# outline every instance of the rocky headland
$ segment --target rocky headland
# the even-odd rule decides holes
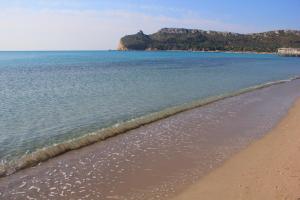
[[[145,34],[141,31],[135,34],[122,37],[119,44],[118,50],[179,50],[202,51],[230,51],[253,52],[276,52],[280,48],[300,48],[300,31],[294,30],[278,30],[259,33],[243,34],[230,32],[208,31],[195,29],[173,28],[163,28],[157,32],[149,35]]]

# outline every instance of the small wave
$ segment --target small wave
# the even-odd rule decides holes
[[[110,127],[102,129],[98,131],[87,134],[80,137],[76,138],[57,144],[39,149],[32,153],[22,156],[20,159],[14,160],[8,163],[0,163],[0,176],[5,176],[10,175],[18,171],[38,164],[39,163],[72,150],[78,149],[95,143],[120,134],[124,133],[128,131],[153,122],[169,117],[178,113],[182,112],[216,102],[217,101],[243,94],[249,92],[259,89],[265,88],[274,85],[284,83],[298,79],[300,79],[300,77],[294,77],[289,79],[270,82],[242,89],[236,92],[231,93],[207,98],[203,100],[196,101],[178,106],[168,108],[161,111],[152,113],[144,116],[121,123],[116,124]]]

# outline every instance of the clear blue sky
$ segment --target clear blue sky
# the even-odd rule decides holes
[[[141,29],[148,33],[154,32],[163,27],[181,27],[240,32],[244,33],[251,32],[258,32],[279,29],[300,29],[300,0],[225,0],[122,0],[16,0],[4,1],[0,0],[0,26],[5,30],[0,32],[0,42],[3,43],[1,49],[86,49],[102,49],[115,48],[120,37],[124,34],[134,33]]]

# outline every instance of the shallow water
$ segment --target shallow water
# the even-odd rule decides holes
[[[110,138],[105,141],[63,154],[33,167],[22,170],[12,175],[0,178],[0,199],[89,199],[109,200],[113,199],[152,200],[160,200],[169,199],[200,179],[212,170],[221,165],[225,160],[251,143],[265,135],[286,113],[295,100],[300,97],[300,79],[275,85],[236,96],[183,112],[146,125],[115,137]]]
[[[220,94],[232,92],[247,87],[271,81],[289,78],[300,74],[300,59],[294,58],[279,57],[274,55],[185,52],[128,52],[106,51],[86,51],[82,52],[0,52],[0,160],[9,160],[16,158],[40,148],[69,139],[130,119],[169,107]]]

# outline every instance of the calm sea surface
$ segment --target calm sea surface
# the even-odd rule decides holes
[[[74,138],[99,129],[169,107],[220,94],[236,91],[250,86],[300,75],[300,58],[280,57],[273,55],[214,53],[186,52],[129,52],[107,51],[78,51],[76,52],[0,52],[0,160],[11,160],[42,147]]]

